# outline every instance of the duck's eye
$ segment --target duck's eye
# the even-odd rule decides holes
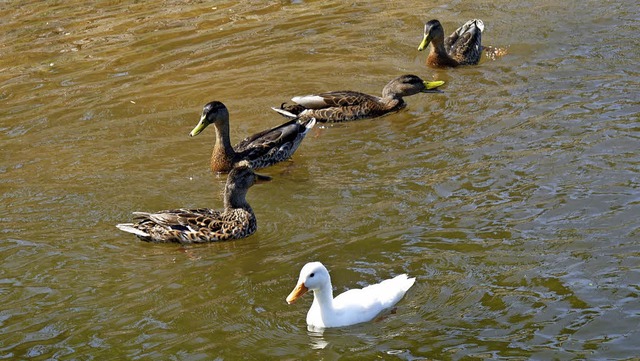
[[[311,272],[310,277],[314,277],[314,275],[316,274],[312,273]]]

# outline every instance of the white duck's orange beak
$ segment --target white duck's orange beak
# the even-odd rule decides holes
[[[303,295],[308,291],[308,289],[304,284],[303,282],[302,282],[298,284],[288,296],[285,301],[289,304],[293,303],[296,300]]]

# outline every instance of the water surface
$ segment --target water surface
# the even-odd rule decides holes
[[[2,230],[0,237],[0,356],[9,359],[171,359],[176,360],[245,359],[629,359],[640,354],[640,249],[639,68],[638,7],[633,1],[561,3],[544,1],[414,2],[401,0],[392,2],[140,2],[5,2],[0,9],[0,100],[3,110],[0,120],[0,186]],[[230,108],[232,142],[285,120],[268,110],[295,95],[328,90],[352,89],[377,94],[390,79],[405,72],[445,82],[444,93],[411,96],[405,111],[375,120],[313,129],[291,161],[263,170],[275,180],[252,188],[248,197],[258,217],[259,231],[246,240],[191,247],[147,244],[113,226],[131,220],[131,212],[183,207],[219,207],[224,177],[212,176],[207,167],[214,134],[209,128],[196,138],[187,137],[206,101],[221,100]],[[295,284],[300,267],[312,259],[324,262],[332,273],[336,293],[406,272],[418,280],[394,313],[378,321],[317,334],[307,331],[304,320],[311,296],[289,306],[283,300]],[[425,54],[416,52],[424,21],[437,17],[449,32],[470,18],[482,18],[486,25],[483,43],[508,48],[508,56],[455,70],[434,70],[424,67]]]

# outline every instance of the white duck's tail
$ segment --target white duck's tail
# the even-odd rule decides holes
[[[411,278],[409,278],[407,274],[402,274],[393,278],[394,283],[405,292],[411,288],[415,282],[415,277]]]

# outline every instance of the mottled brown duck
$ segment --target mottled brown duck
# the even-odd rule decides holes
[[[293,155],[309,130],[315,125],[316,121],[310,118],[303,121],[293,120],[276,127],[258,133],[246,138],[232,147],[229,134],[229,113],[227,108],[222,102],[212,101],[204,106],[200,120],[196,127],[191,131],[190,136],[195,136],[202,132],[207,126],[213,124],[215,130],[216,138],[211,158],[210,167],[213,172],[229,172],[238,161],[247,160],[252,168],[256,169],[263,168],[288,159]]]
[[[277,112],[289,118],[309,119],[314,118],[319,122],[340,122],[377,117],[400,110],[406,106],[403,97],[414,95],[420,93],[440,92],[437,88],[445,83],[441,81],[435,81],[427,82],[414,75],[403,75],[390,81],[383,89],[381,97],[353,91],[334,91],[310,95],[293,97],[292,101],[296,104],[288,104],[284,103],[278,108],[271,108]]]
[[[250,187],[256,183],[270,180],[270,177],[256,174],[249,165],[247,161],[242,161],[235,166],[228,175],[224,191],[224,210],[214,210],[205,208],[193,209],[180,209],[166,210],[154,213],[140,212],[133,212],[135,223],[116,224],[116,227],[126,232],[132,233],[144,241],[160,243],[167,243],[172,242],[185,244],[221,241],[244,238],[249,236],[257,230],[257,222],[254,212],[246,199],[246,195]]]
[[[449,36],[445,38],[444,30],[440,22],[434,19],[426,23],[424,29],[424,37],[418,48],[419,52],[429,46],[429,54],[426,61],[427,65],[434,68],[455,67],[461,65],[475,65],[479,63],[482,51],[481,36],[484,26],[483,22],[478,19],[473,19],[468,21]]]

